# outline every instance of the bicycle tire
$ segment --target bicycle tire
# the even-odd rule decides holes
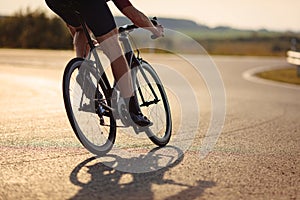
[[[116,122],[112,114],[110,116],[106,116],[105,119],[107,125],[100,125],[100,117],[96,112],[96,108],[93,109],[93,107],[96,103],[92,104],[96,98],[92,100],[90,98],[91,110],[86,109],[85,111],[82,107],[81,102],[84,97],[87,99],[86,95],[84,90],[93,90],[94,95],[96,95],[97,91],[101,93],[101,88],[102,87],[98,87],[99,91],[94,88],[83,87],[78,80],[79,69],[85,64],[84,59],[80,58],[73,58],[67,65],[64,71],[63,78],[63,95],[66,112],[72,128],[74,132],[78,139],[84,147],[92,153],[100,156],[105,154],[111,150],[115,141],[116,133]],[[107,106],[111,106],[111,102],[106,99],[110,99],[109,97],[105,97],[105,99],[100,101],[106,101]],[[79,102],[78,98],[81,98]]]
[[[145,131],[150,140],[155,144],[161,147],[167,145],[171,137],[172,127],[172,121],[170,108],[167,96],[163,85],[158,75],[150,64],[143,60],[140,60],[139,70],[136,70],[135,76],[137,76],[132,80],[135,80],[134,84],[136,88],[136,92],[141,109],[144,114],[153,122],[152,126],[146,128]],[[139,94],[138,90],[140,90],[143,95],[144,101],[152,102],[155,98],[149,86],[149,83],[157,96],[159,101],[150,105],[146,106]],[[146,76],[147,78],[143,77]]]

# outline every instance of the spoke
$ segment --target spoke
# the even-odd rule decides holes
[[[153,121],[154,125],[149,128],[151,130],[149,134],[150,134],[159,138],[160,138],[164,137],[166,129],[166,117],[167,117],[162,97],[161,98],[161,93],[159,89],[160,85],[155,81],[154,81],[152,76],[145,70],[144,70],[149,81],[149,85],[150,83],[154,91],[150,90],[149,86],[146,82],[142,75],[139,73],[137,77],[138,81],[140,84],[140,89],[144,98],[146,105],[142,107],[146,112],[145,113],[145,114],[149,113],[149,119]],[[153,94],[153,91],[155,92],[157,96],[157,99],[155,97]],[[148,102],[152,102],[149,106],[146,106]],[[156,101],[159,100],[156,104],[154,101]]]

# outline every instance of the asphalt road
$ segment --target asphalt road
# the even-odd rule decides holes
[[[186,69],[183,73],[195,88],[195,95],[198,99],[201,115],[199,128],[190,127],[188,132],[197,132],[189,149],[172,164],[159,170],[146,173],[131,173],[119,171],[104,165],[99,158],[95,158],[81,146],[72,131],[64,111],[61,88],[63,69],[69,59],[73,57],[73,52],[64,51],[4,50],[0,50],[0,150],[0,199],[300,199],[300,100],[300,88],[283,86],[246,80],[245,72],[259,67],[286,66],[285,58],[231,57],[212,57],[218,67],[226,90],[226,115],[224,127],[213,150],[202,160],[199,156],[199,148],[209,125],[211,113],[210,99],[204,83],[189,77],[194,73],[182,64],[179,58],[174,58],[169,56],[149,57],[151,62],[168,64],[179,70]],[[128,160],[120,155],[110,154],[116,163],[134,163],[132,158]],[[117,137],[116,146],[133,148],[129,141]],[[197,62],[201,62],[196,57],[192,57]],[[190,105],[189,109],[193,109],[196,105]],[[156,147],[148,145],[147,149]],[[171,85],[173,79],[169,76]],[[180,113],[174,111],[178,117]]]

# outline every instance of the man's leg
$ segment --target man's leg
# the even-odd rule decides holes
[[[102,36],[96,38],[99,43],[101,48],[108,58],[110,60],[112,69],[113,75],[117,83],[117,85],[120,90],[121,94],[123,98],[128,98],[132,96],[134,91],[133,90],[131,75],[129,69],[127,62],[124,56],[123,55],[121,47],[119,43],[118,38],[117,29],[113,29],[113,30],[106,34]]]
[[[118,87],[120,90],[122,96],[125,100],[129,108],[130,115],[133,121],[138,125],[143,126],[148,126],[152,123],[145,117],[143,115],[140,110],[139,106],[137,102],[137,98],[134,96],[134,92],[130,70],[127,63],[118,40],[118,32],[116,28],[104,35],[96,38],[100,45],[100,46],[109,59],[111,63],[112,71]]]
[[[73,43],[77,58],[78,57],[79,57],[83,58],[87,56],[86,54],[89,53],[89,49],[87,44],[88,42],[83,30],[84,29],[80,26],[81,27],[74,27],[70,25],[67,25],[73,38]]]

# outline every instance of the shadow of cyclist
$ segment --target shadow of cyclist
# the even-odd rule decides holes
[[[211,187],[215,186],[215,182],[205,181],[198,181],[196,185],[189,185],[182,183],[176,182],[172,180],[164,179],[164,174],[171,168],[182,162],[184,156],[178,148],[172,147],[178,152],[180,156],[168,166],[158,169],[157,166],[149,166],[149,168],[157,169],[159,170],[143,173],[132,173],[116,170],[110,166],[125,165],[132,166],[132,161],[136,164],[136,158],[127,158],[125,159],[115,155],[107,155],[113,159],[103,162],[96,162],[98,157],[92,157],[82,162],[74,168],[70,175],[70,180],[73,184],[82,187],[75,196],[69,199],[128,199],[154,199],[154,195],[151,189],[153,184],[162,185],[166,184],[186,187],[186,189],[177,194],[167,198],[168,199],[184,198],[193,199],[202,195],[205,189]],[[148,164],[157,165],[162,155],[154,154],[159,148],[153,148],[145,157],[152,155],[152,162]],[[91,177],[89,181],[85,183],[79,180],[79,174],[85,173],[84,175],[90,174]],[[124,176],[127,178],[125,182],[123,180]]]

